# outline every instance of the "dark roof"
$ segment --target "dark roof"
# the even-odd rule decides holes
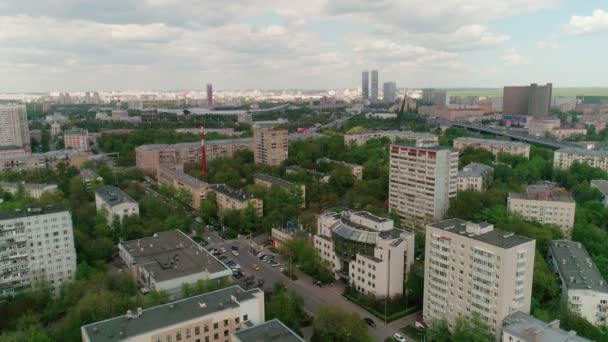
[[[188,275],[207,271],[212,274],[224,271],[230,271],[228,267],[212,255],[210,253],[179,230],[171,230],[169,231],[159,232],[151,237],[126,241],[120,243],[128,252],[138,265],[145,268],[153,273],[155,281],[162,281],[182,277]]]
[[[293,186],[295,184],[294,183],[287,181],[283,179],[266,174],[261,173],[257,173],[255,174],[254,175],[254,179],[257,179],[271,183],[274,185],[285,188],[289,188]]]
[[[235,332],[233,336],[237,337],[240,341],[247,342],[301,342],[305,341],[278,319],[275,319],[259,324],[255,326]]]
[[[464,235],[472,239],[491,245],[501,248],[508,249],[534,240],[518,235],[512,233],[494,229],[488,232],[479,235],[467,234],[466,229],[467,221],[456,218],[452,218],[446,220],[433,223],[430,226],[455,234]],[[487,227],[491,224],[485,223],[478,223],[482,227]]]
[[[19,209],[11,211],[0,212],[0,220],[5,220],[18,218],[31,216],[42,215],[60,212],[67,211],[67,209],[62,205],[53,205],[51,206],[47,206],[43,207],[39,206],[31,206],[25,209],[26,210]]]
[[[573,147],[567,147],[557,150],[557,152],[570,154],[574,154],[587,156],[594,157],[608,157],[608,150],[603,149],[601,150],[594,150],[596,149],[591,150],[583,148]]]
[[[256,197],[253,194],[247,193],[239,189],[233,188],[225,184],[215,184],[210,186],[210,189],[230,197],[237,200],[242,201],[253,199]]]
[[[511,198],[528,200],[547,201],[559,202],[574,203],[574,201],[571,195],[568,191],[563,188],[557,186],[553,183],[547,182],[546,183],[542,183],[527,185],[525,193],[509,193],[509,197]]]
[[[325,177],[329,175],[329,174],[321,172],[314,170],[306,169],[301,167],[297,165],[293,165],[291,166],[287,166],[286,169],[287,170],[295,172],[298,172],[303,171],[313,176],[318,177]]]
[[[96,194],[100,196],[103,200],[111,206],[114,206],[123,203],[138,203],[126,193],[119,188],[110,186],[106,186],[96,190]]]
[[[550,250],[555,266],[563,281],[563,285],[568,289],[578,289],[591,290],[608,293],[608,287],[604,279],[584,247],[581,243],[567,240],[552,240],[550,246]]]
[[[124,315],[86,325],[82,327],[91,342],[111,342],[124,341],[150,331],[167,327],[228,309],[240,307],[240,303],[254,298],[256,293],[260,293],[259,288],[246,291],[237,285],[227,288],[157,306],[143,310],[142,316],[129,319]],[[137,317],[137,310],[132,313]]]

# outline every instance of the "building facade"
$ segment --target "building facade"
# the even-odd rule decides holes
[[[470,163],[457,173],[457,185],[458,191],[472,190],[479,191],[483,191],[487,189],[492,182],[493,168],[489,166],[483,164],[477,163]]]
[[[383,103],[387,104],[391,104],[395,102],[396,98],[397,87],[395,82],[385,82],[383,85]]]
[[[577,336],[575,331],[565,331],[559,328],[560,320],[554,320],[548,323],[542,321],[522,312],[515,312],[505,318],[503,324],[503,329],[501,339],[502,342],[591,342],[590,340]]]
[[[287,159],[288,155],[288,129],[278,129],[258,128],[253,130],[253,141],[254,159],[256,163],[274,166],[277,166]]]
[[[447,147],[438,146],[432,147],[419,147],[409,144],[393,144],[390,148],[389,203],[389,210],[397,214],[408,227],[424,228],[425,224],[442,219],[447,211],[450,198],[455,197],[457,192],[458,152]]]
[[[363,71],[362,74],[362,83],[361,92],[362,100],[364,101],[369,99],[369,72],[367,71]]]
[[[504,140],[484,139],[465,137],[462,137],[454,139],[453,144],[454,148],[461,152],[468,147],[479,148],[489,151],[496,155],[503,153],[522,156],[528,158],[530,154],[530,145],[525,143]]]
[[[518,235],[497,230],[491,224],[470,222],[455,218],[428,225],[426,229],[423,316],[427,324],[436,319],[446,319],[451,330],[459,316],[467,317],[476,312],[496,336],[500,336],[504,318],[517,311],[530,313],[533,272],[535,253],[535,241]]]
[[[201,200],[205,198],[206,194],[209,190],[210,184],[209,184],[191,176],[179,170],[175,170],[167,166],[161,166],[158,170],[157,179],[159,183],[168,185],[177,190],[184,189],[192,195],[191,204],[193,208],[200,209]]]
[[[414,241],[415,235],[411,232],[395,229],[392,220],[376,216],[369,213],[345,210],[343,211],[328,211],[319,216],[317,223],[317,233],[314,237],[314,245],[320,256],[330,264],[337,276],[346,280],[360,292],[377,297],[393,297],[403,295],[403,285],[409,273],[414,261]]]
[[[363,167],[360,165],[348,163],[343,161],[333,160],[332,160],[328,158],[322,158],[318,161],[329,163],[339,167],[342,167],[348,169],[356,180],[362,180],[363,176]]]
[[[263,200],[256,198],[253,194],[247,193],[239,189],[236,189],[224,184],[214,184],[209,187],[209,190],[214,192],[216,196],[216,201],[217,207],[220,212],[227,210],[241,210],[245,209],[250,205],[255,209],[258,216],[263,216]]]
[[[590,182],[590,186],[597,189],[601,192],[603,196],[603,200],[602,202],[605,207],[608,207],[608,180],[598,179],[600,180],[591,180]]]
[[[60,205],[53,207],[31,207],[25,210],[0,213],[0,297],[15,295],[20,292],[35,288],[42,283],[46,283],[52,290],[54,294],[58,294],[64,284],[71,282],[75,276],[77,264],[72,221],[70,213]]]
[[[424,132],[402,131],[367,131],[363,132],[347,132],[344,136],[344,144],[349,145],[353,143],[358,146],[365,144],[368,140],[378,138],[387,137],[394,143],[397,139],[412,140],[418,143],[423,143],[429,145],[429,146],[438,145],[438,136],[433,134]]]
[[[27,153],[23,152],[11,154],[0,154],[0,172],[17,172],[29,170],[49,168],[56,168],[60,163],[64,163],[70,166],[79,167],[86,161],[91,159],[91,155],[83,151],[69,150],[57,150],[44,153]]]
[[[567,301],[569,308],[572,312],[581,316],[596,326],[604,326],[607,324],[608,310],[608,286],[598,269],[587,252],[584,246],[579,242],[563,240],[555,240],[550,243],[549,251],[553,268],[558,275],[563,296]]]
[[[378,71],[376,70],[372,70],[371,75],[371,102],[373,103],[377,103],[378,101],[379,86],[378,79]]]
[[[95,203],[97,211],[104,210],[105,212],[108,225],[112,224],[114,219],[117,218],[121,223],[125,216],[135,215],[139,216],[139,207],[137,202],[122,190],[115,187],[108,186],[95,190]]]
[[[503,92],[503,113],[507,114],[524,115],[528,115],[538,117],[548,116],[550,112],[552,89],[552,83],[542,86],[534,83],[529,86],[505,86]]]
[[[14,195],[18,193],[20,186],[22,186],[25,194],[30,197],[38,199],[45,193],[50,192],[58,191],[58,188],[56,184],[45,184],[27,183],[5,182],[0,182],[0,189],[5,191]]]
[[[4,104],[0,104],[0,147],[16,147],[31,151],[30,135],[28,125],[27,114],[25,105]]]
[[[596,167],[608,172],[608,150],[590,150],[582,148],[562,148],[554,152],[553,167],[556,169],[567,170],[576,162],[589,164],[589,166]]]
[[[302,202],[301,207],[306,207],[306,186],[303,184],[298,184],[291,182],[285,180],[277,177],[272,176],[267,174],[258,173],[254,175],[254,180],[255,184],[262,185],[267,188],[271,188],[275,186],[279,187],[288,191],[291,191],[296,188],[300,190],[302,195]]]
[[[509,193],[507,206],[509,211],[517,213],[526,219],[535,221],[546,224],[553,224],[559,226],[563,234],[567,239],[571,238],[574,221],[576,204],[570,193],[554,184],[535,184],[527,186],[525,193]]]
[[[87,151],[90,149],[89,140],[89,135],[87,130],[74,128],[69,131],[64,132],[64,145],[66,149],[71,149],[83,151]]]

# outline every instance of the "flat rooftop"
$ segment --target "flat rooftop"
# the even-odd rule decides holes
[[[167,167],[161,166],[160,169],[161,171],[170,175],[175,179],[191,187],[200,188],[209,187],[209,183],[207,183],[194,177],[189,175],[184,172],[178,170],[174,170]]]
[[[275,319],[268,321],[249,328],[238,331],[233,334],[239,341],[246,342],[303,342],[305,341],[278,319]]]
[[[215,184],[210,186],[210,189],[232,198],[236,200],[244,201],[256,198],[254,195],[243,191],[239,189],[233,188],[225,184]]]
[[[466,228],[468,221],[456,218],[452,218],[430,224],[429,226],[444,230],[451,233],[466,236],[471,239],[475,240],[504,249],[509,249],[529,242],[534,240],[518,235],[512,233],[494,229],[486,233],[475,235],[467,233]],[[479,223],[480,226],[486,227],[490,224],[484,223]]]
[[[119,188],[110,186],[106,186],[99,189],[94,192],[103,199],[107,203],[111,206],[113,206],[124,203],[138,203],[126,193]]]
[[[82,327],[91,342],[111,342],[126,341],[151,331],[167,327],[201,317],[207,316],[223,310],[240,307],[239,303],[252,299],[261,292],[258,288],[247,291],[236,285],[231,287],[187,298],[170,303],[149,308],[143,310],[142,315],[136,318],[129,318],[123,315],[102,321],[89,324]],[[137,311],[134,307],[133,314],[137,316]]]
[[[297,172],[303,171],[307,173],[316,177],[324,177],[329,175],[329,174],[321,172],[314,170],[306,169],[301,167],[297,165],[286,166],[286,170]]]
[[[5,220],[33,216],[42,215],[61,212],[67,212],[67,209],[62,205],[54,205],[45,207],[37,206],[30,206],[24,210],[18,209],[12,211],[8,211],[0,212],[0,220]]]
[[[291,187],[295,184],[293,183],[277,177],[262,173],[257,173],[255,174],[254,175],[254,179],[257,179],[271,183],[274,185],[284,188],[289,188]]]
[[[196,142],[187,143],[167,144],[154,144],[142,145],[136,148],[141,150],[148,151],[162,150],[174,148],[176,149],[185,148],[200,148],[201,144],[199,140]],[[208,145],[239,144],[251,144],[253,140],[252,138],[240,138],[236,139],[207,140],[206,140],[204,145]]]
[[[591,187],[597,188],[600,192],[606,196],[607,194],[608,196],[608,180],[590,180],[592,181],[590,183]]]
[[[351,214],[356,215],[375,222],[379,223],[383,223],[389,221],[390,219],[382,217],[377,216],[370,213],[366,211],[358,211]]]
[[[559,321],[555,321],[548,323],[542,321],[522,312],[518,311],[513,313],[505,318],[503,321],[503,331],[518,338],[520,341],[539,342],[589,342],[591,341],[576,335],[576,332],[572,331],[568,332],[559,328]]]
[[[51,188],[57,188],[57,184],[32,183],[7,182],[0,182],[0,188],[16,188],[20,185],[23,185],[24,189],[27,190],[44,190],[50,187]]]
[[[227,266],[179,230],[171,230],[169,231],[159,232],[150,237],[120,242],[121,244],[135,261],[138,266],[145,267],[148,271],[152,271],[156,280],[161,281],[182,277],[188,275],[206,271],[211,274],[226,271],[230,271]]]
[[[568,289],[594,290],[599,292],[608,293],[608,286],[585,248],[581,243],[567,240],[552,240],[550,246],[550,252],[554,260],[554,264],[564,282],[564,286]]]
[[[497,146],[505,146],[525,148],[530,146],[529,144],[515,141],[503,140],[490,139],[486,139],[467,137],[461,137],[454,139],[454,143],[459,142],[466,143],[487,144]]]
[[[396,143],[391,145],[391,146],[395,146],[409,148],[420,150],[431,151],[453,151],[452,147],[435,145],[436,146],[418,146],[414,143]]]
[[[526,193],[509,193],[509,198],[529,200],[544,201],[562,202],[569,203],[575,203],[570,193],[563,188],[556,186],[552,184],[533,184],[526,186]]]
[[[487,165],[479,163],[471,163],[467,165],[464,168],[458,172],[457,176],[462,178],[467,177],[479,177],[483,176],[486,172],[493,170],[493,168]]]
[[[591,149],[593,150],[583,148],[567,147],[566,148],[562,148],[556,151],[560,153],[573,154],[586,156],[593,157],[608,157],[608,150],[599,150]]]

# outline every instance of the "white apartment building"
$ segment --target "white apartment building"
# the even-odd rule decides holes
[[[82,342],[104,342],[115,341],[148,342],[231,342],[234,333],[245,328],[261,324],[265,321],[264,300],[264,293],[259,289],[243,290],[239,285],[230,287],[187,298],[146,309],[136,308],[129,310],[123,315],[86,325],[81,327]]]
[[[551,257],[551,262],[554,270],[558,274],[563,295],[567,300],[570,310],[584,318],[594,325],[606,325],[608,314],[608,286],[590,256],[580,242],[564,240],[553,240],[550,245],[549,250]]]
[[[477,163],[470,163],[457,173],[457,187],[458,191],[471,190],[479,191],[483,191],[488,188],[492,181],[493,168],[489,166],[483,164]]]
[[[467,137],[454,138],[453,147],[459,151],[462,151],[468,147],[479,148],[486,150],[496,155],[503,153],[522,156],[528,158],[530,154],[530,145],[525,143],[506,140],[483,139]]]
[[[532,220],[546,224],[553,224],[559,226],[563,234],[567,239],[571,238],[574,221],[576,204],[570,193],[563,188],[558,187],[553,183],[546,182],[537,184],[528,185],[525,193],[509,193],[507,206],[509,210],[519,214],[527,220]]]
[[[28,183],[6,182],[0,182],[0,189],[5,191],[14,195],[19,191],[19,187],[22,186],[25,194],[30,197],[39,199],[44,193],[58,191],[58,188],[56,184],[44,184]]]
[[[390,148],[389,204],[389,210],[395,213],[401,218],[403,223],[411,227],[423,228],[425,224],[443,219],[449,205],[450,198],[455,197],[457,192],[458,152],[450,148],[441,146],[427,147],[417,147],[417,145],[403,144],[393,144]]]
[[[582,148],[563,148],[555,151],[554,156],[553,166],[555,169],[568,170],[574,162],[586,163],[590,166],[599,168],[608,173],[608,150],[590,150]]]
[[[122,223],[123,218],[130,215],[139,215],[139,207],[137,202],[122,190],[116,187],[106,186],[95,191],[95,202],[97,211],[105,209],[108,225],[111,225],[116,216]]]
[[[27,148],[31,145],[26,110],[26,105],[0,104],[0,147],[8,147]]]
[[[0,297],[13,295],[44,282],[48,284],[55,294],[59,293],[62,285],[73,280],[75,275],[77,265],[72,222],[70,213],[60,205],[53,207],[31,207],[25,210],[0,213]]]
[[[317,222],[318,226],[317,233],[314,237],[314,246],[324,260],[328,261],[338,277],[345,279],[360,292],[377,297],[387,297],[401,296],[403,292],[403,285],[414,261],[414,241],[415,235],[411,232],[395,229],[393,220],[376,216],[366,212],[344,211],[327,211],[320,216]]]
[[[591,342],[590,340],[577,336],[575,331],[565,331],[559,328],[560,320],[555,320],[548,323],[542,321],[522,312],[516,312],[504,318],[502,337],[501,342]]]
[[[435,319],[446,319],[451,330],[459,316],[468,316],[476,312],[490,327],[497,338],[501,332],[503,319],[514,312],[518,311],[530,313],[533,272],[535,253],[535,241],[516,234],[495,230],[492,224],[470,222],[456,218],[446,220],[430,224],[426,227],[424,297],[423,316],[427,323]]]

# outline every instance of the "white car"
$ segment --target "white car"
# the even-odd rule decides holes
[[[222,247],[221,250],[222,253],[225,253],[226,252],[226,248]]]
[[[239,255],[238,251],[233,250],[231,253],[235,256],[238,256]]]
[[[393,333],[395,334],[391,337],[397,341],[402,342],[406,342],[406,339],[402,334],[398,333]]]

